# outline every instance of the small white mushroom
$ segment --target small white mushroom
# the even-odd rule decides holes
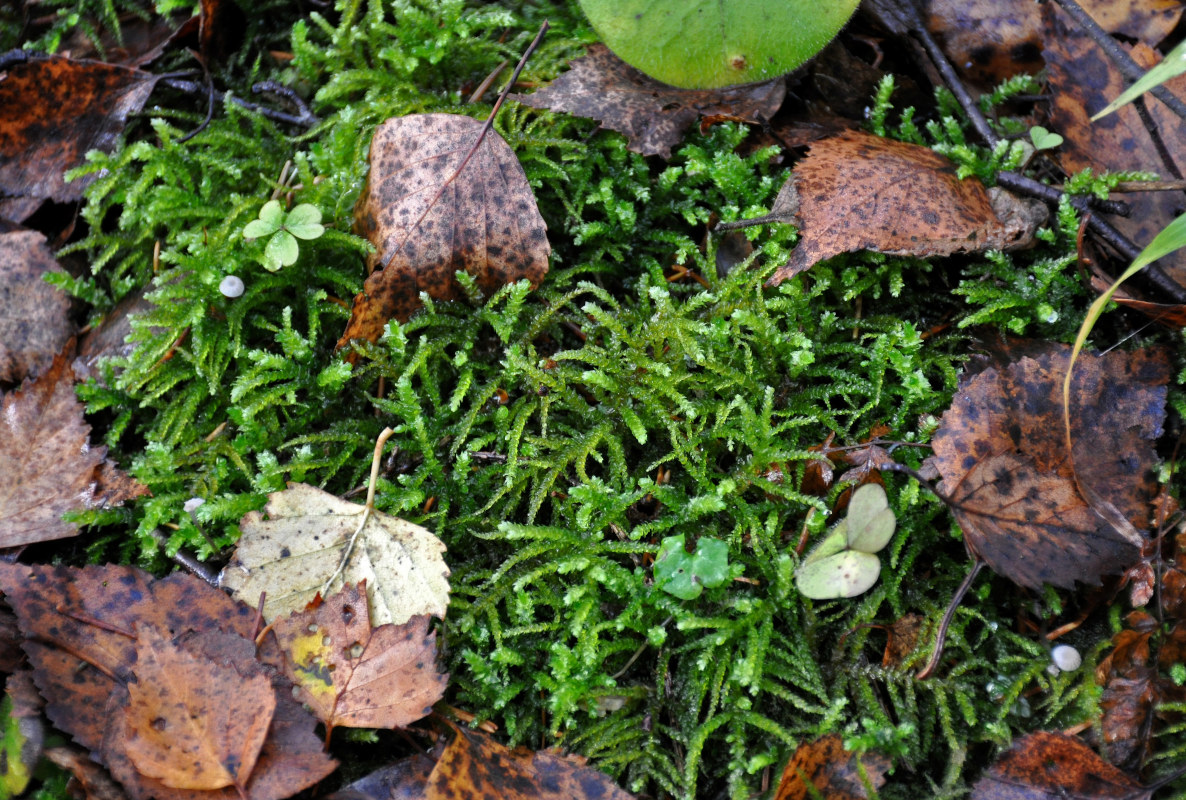
[[[204,499],[196,497],[192,497],[186,501],[183,506],[184,512],[191,513],[206,502]]]
[[[1073,671],[1078,669],[1082,663],[1082,656],[1076,648],[1068,645],[1058,645],[1051,650],[1051,658],[1054,665],[1058,667],[1061,671]]]
[[[220,283],[219,290],[223,295],[229,298],[236,298],[240,296],[244,293],[245,287],[244,282],[238,276],[230,275],[224,278]]]

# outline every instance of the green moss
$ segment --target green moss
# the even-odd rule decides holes
[[[882,668],[883,626],[911,612],[935,622],[967,569],[967,555],[942,506],[911,482],[892,480],[888,495],[900,522],[876,588],[856,600],[812,603],[793,590],[794,548],[806,517],[820,522],[835,500],[804,495],[795,487],[828,434],[853,445],[885,425],[899,460],[918,468],[938,416],[950,403],[972,323],[1066,339],[1085,301],[1073,274],[1074,211],[1064,207],[1033,252],[928,262],[865,253],[834,258],[771,291],[762,285],[795,244],[791,227],[770,226],[748,232],[756,251],[743,263],[719,270],[709,221],[763,214],[787,175],[772,148],[739,154],[747,129],[727,123],[688,137],[668,164],[642,158],[592,122],[509,105],[495,123],[523,164],[549,228],[553,271],[535,293],[522,284],[462,303],[434,303],[362,351],[353,373],[332,352],[362,280],[366,243],[349,233],[373,128],[390,115],[439,110],[485,117],[491,107],[464,101],[502,59],[515,60],[546,15],[554,28],[525,74],[534,81],[550,78],[593,37],[573,6],[548,3],[353,2],[293,26],[289,65],[242,69],[232,90],[269,76],[305,92],[321,122],[310,131],[284,129],[228,102],[192,141],[178,141],[199,119],[162,110],[114,156],[94,155],[81,172],[96,174],[82,215],[90,231],[72,250],[87,255],[93,274],[63,283],[101,314],[146,285],[155,306],[134,322],[137,349],[80,390],[92,412],[103,412],[111,452],[154,493],[128,510],[80,515],[95,528],[86,556],[167,567],[157,537],[210,558],[234,544],[241,516],[291,480],[343,494],[363,484],[378,430],[395,428],[376,494],[379,508],[429,526],[448,544],[455,596],[441,631],[452,681],[448,701],[499,723],[510,742],[577,749],[636,790],[659,795],[749,797],[801,738],[841,731],[855,748],[893,753],[898,765],[881,797],[961,796],[970,764],[983,764],[1018,731],[1072,725],[1092,717],[1097,696],[1089,668],[1052,679],[1036,637],[1013,633],[1020,600],[1005,581],[984,578],[954,620],[939,678],[914,679],[933,629],[908,663]],[[651,560],[665,537],[724,540],[737,578],[686,602],[652,586]],[[241,231],[276,190],[321,209],[326,234],[301,244],[296,264],[269,274]],[[988,176],[1014,156],[971,147],[949,96],[928,125],[892,111],[887,83],[875,103],[873,126],[944,150],[971,174]],[[217,288],[229,273],[244,279],[247,293],[230,301]],[[677,264],[704,279],[674,281]],[[191,496],[206,500],[191,517],[182,507]],[[1025,88],[1020,83],[997,92],[1000,103]],[[1098,655],[1101,638],[1084,635],[1085,649]],[[296,176],[279,184],[286,161]]]

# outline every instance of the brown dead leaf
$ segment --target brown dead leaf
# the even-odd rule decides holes
[[[974,178],[958,180],[955,165],[930,149],[852,130],[813,144],[808,157],[801,161],[776,199],[770,216],[717,227],[726,228],[772,221],[800,223],[802,237],[788,263],[777,270],[767,284],[776,285],[824,259],[843,253],[866,249],[890,254],[928,257],[1028,246],[1036,229],[1047,217],[1043,205],[1021,201],[1001,189],[987,190]]]
[[[1151,443],[1161,434],[1169,369],[1164,352],[1112,352],[1102,356],[1082,355],[1077,363],[1071,397],[1072,440],[1075,448],[1074,465],[1065,449],[1062,424],[1061,388],[1070,348],[1059,344],[1020,342],[1001,346],[992,359],[983,360],[961,377],[959,390],[934,437],[932,462],[943,476],[942,487],[959,505],[955,510],[970,551],[998,573],[1023,586],[1038,589],[1044,583],[1070,589],[1076,581],[1096,585],[1101,575],[1122,572],[1139,559],[1141,543],[1114,528],[1080,496],[1077,485],[1087,486],[1098,499],[1115,507],[1138,532],[1149,528],[1151,502],[1158,492],[1152,469],[1157,459]]]
[[[1151,793],[1119,769],[1106,762],[1078,738],[1059,733],[1049,732],[1035,732],[1017,739],[973,787],[971,800],[1149,800]]]
[[[584,765],[584,760],[574,756],[565,756],[546,751],[534,752],[521,747],[511,751],[484,734],[462,727],[450,725],[455,735],[443,752],[427,782],[424,795],[427,800],[628,800],[631,796],[618,787],[608,776]]]
[[[283,670],[298,688],[300,698],[326,726],[326,741],[335,727],[395,728],[405,726],[431,713],[432,705],[443,696],[448,676],[437,671],[435,633],[427,632],[429,617],[421,614],[400,625],[384,624],[372,630],[365,581],[357,585],[348,584],[315,607],[277,620],[272,627],[284,655]]]
[[[370,273],[361,292],[355,297],[350,321],[337,346],[340,351],[353,339],[377,341],[389,319],[405,321],[421,306],[420,291],[437,300],[457,300],[465,297],[454,276],[459,270],[473,275],[479,288],[489,296],[508,283],[526,279],[536,287],[547,273],[550,251],[545,226],[520,163],[504,140],[491,129],[459,175],[453,177],[476,143],[484,123],[468,117],[449,114],[418,114],[386,120],[376,131],[370,149],[370,174],[355,209],[356,229],[377,248],[366,262]]]
[[[43,278],[49,272],[63,272],[46,243],[45,236],[35,231],[19,229],[0,233],[0,381],[16,383],[45,371],[56,353],[62,350],[75,329],[68,317],[70,299],[63,291],[45,282]]]
[[[1041,52],[1043,47],[1040,5],[1029,0],[931,0],[927,5],[926,26],[935,36],[954,65],[975,82],[990,88],[1014,75],[1038,73],[1043,67]],[[1155,46],[1173,30],[1182,14],[1182,6],[1179,0],[1080,0],[1080,4],[1105,30]]]
[[[115,505],[148,492],[144,486],[119,476],[105,460],[106,447],[92,447],[87,439],[91,427],[83,420],[83,408],[74,395],[73,375],[67,358],[58,354],[45,374],[0,398],[3,417],[0,426],[0,514],[0,548],[77,535],[77,527],[60,519],[68,511]]]
[[[564,112],[596,120],[605,127],[627,136],[629,149],[646,156],[657,155],[669,160],[672,146],[678,143],[687,127],[700,117],[714,117],[747,122],[763,122],[772,118],[782,103],[786,89],[783,79],[716,90],[694,90],[678,89],[656,81],[625,63],[602,44],[590,45],[587,55],[571,61],[569,70],[531,95],[510,95],[512,99],[529,106]]]
[[[112,151],[129,115],[141,109],[155,85],[158,77],[135,69],[89,61],[76,61],[55,55],[47,58],[33,58],[0,74],[0,198],[17,199],[24,216],[8,217],[19,222],[32,213],[28,201],[36,202],[48,198],[60,202],[78,201],[94,175],[67,183],[63,176],[66,171],[85,163],[85,154],[91,150]],[[0,216],[6,216],[4,207],[0,205]]]
[[[94,762],[82,749],[66,745],[48,748],[44,754],[46,759],[71,774],[71,778],[67,785],[67,790],[70,796],[82,800],[126,800],[126,796],[120,787],[101,766]]]
[[[808,787],[812,787],[822,796],[831,800],[860,800],[869,796],[861,776],[861,764],[870,786],[876,790],[885,783],[885,774],[891,766],[890,759],[875,753],[857,754],[846,750],[839,735],[831,734],[814,741],[800,743],[784,770],[773,800],[808,800],[815,796]]]
[[[1089,119],[1126,89],[1128,84],[1096,44],[1054,4],[1041,4],[1050,100],[1048,127],[1065,138],[1058,152],[1059,164],[1070,174],[1089,167],[1096,173],[1132,170],[1167,172],[1135,107],[1131,104],[1093,123]],[[1114,217],[1110,221],[1138,246],[1144,246],[1180,212],[1181,196],[1171,192],[1130,193],[1123,198],[1133,208],[1127,217]],[[1186,124],[1149,95],[1146,106],[1170,154],[1186,153]],[[1186,286],[1186,254],[1180,251],[1158,262],[1179,285]],[[1129,53],[1146,70],[1159,60],[1150,48],[1138,43]],[[1186,76],[1180,76],[1163,85],[1180,98],[1186,98]]]
[[[1180,329],[1186,327],[1186,304],[1173,304],[1152,302],[1134,297],[1128,286],[1119,286],[1112,295],[1112,301],[1119,305],[1139,311],[1154,321],[1171,328]],[[1111,285],[1112,279],[1105,277],[1093,270],[1091,278],[1091,287],[1101,295]]]
[[[429,778],[436,764],[434,759],[423,753],[396,761],[357,780],[328,796],[325,800],[425,800],[425,790]]]
[[[924,616],[911,613],[900,618],[887,628],[887,643],[883,655],[882,667],[887,668],[896,668],[902,665],[917,649],[919,638],[926,620]]]
[[[171,788],[209,791],[234,786],[242,795],[269,730],[276,703],[271,684],[258,664],[251,675],[240,675],[234,666],[200,659],[180,648],[149,625],[137,628],[137,657],[134,669],[136,680],[127,684],[128,702],[123,710],[127,739],[122,746],[139,772]]]

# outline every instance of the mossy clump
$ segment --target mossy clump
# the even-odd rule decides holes
[[[555,248],[551,272],[536,292],[521,282],[485,298],[470,284],[470,302],[435,303],[368,346],[353,371],[333,350],[362,282],[367,243],[350,232],[371,133],[387,117],[429,110],[486,117],[491,105],[465,98],[502,59],[516,60],[546,15],[553,28],[524,75],[546,81],[593,38],[573,4],[354,0],[290,25],[291,61],[258,58],[220,76],[234,94],[267,77],[304,92],[320,122],[310,130],[289,129],[227,101],[195,138],[181,142],[201,113],[155,110],[112,156],[95,155],[80,172],[95,175],[82,215],[89,232],[67,250],[86,257],[91,274],[59,281],[102,316],[124,297],[147,289],[153,308],[134,319],[135,352],[112,360],[79,392],[102,420],[112,453],[153,495],[129,508],[81,515],[93,527],[81,556],[168,568],[165,556],[183,547],[215,559],[237,541],[239,519],[292,480],[344,495],[363,485],[378,431],[395,428],[378,484],[377,507],[432,528],[447,544],[455,592],[441,635],[452,680],[448,702],[498,723],[511,743],[571,748],[651,796],[750,796],[800,739],[840,731],[852,747],[891,753],[897,766],[881,797],[961,796],[968,759],[984,763],[1017,732],[1075,724],[1092,717],[1098,693],[1088,669],[1052,678],[1037,638],[1013,632],[1019,601],[1011,585],[984,578],[954,618],[940,677],[922,682],[912,677],[939,616],[969,564],[944,506],[909,481],[892,479],[887,490],[899,524],[875,589],[855,600],[815,603],[798,596],[792,582],[801,531],[819,532],[835,498],[804,494],[797,487],[828,435],[852,446],[875,434],[898,443],[893,456],[916,469],[970,347],[964,327],[975,322],[1063,340],[1072,335],[1085,296],[1073,276],[1075,211],[1064,207],[1033,252],[930,262],[865,253],[833,258],[773,290],[762,285],[795,244],[791,227],[750,230],[753,253],[738,263],[721,253],[711,223],[764,214],[787,175],[777,148],[746,148],[748,129],[731,123],[690,135],[668,163],[630,153],[621,137],[584,120],[509,105],[495,123],[525,167]],[[725,541],[732,579],[687,601],[654,586],[651,564],[663,538]],[[273,195],[320,208],[325,235],[301,243],[297,262],[271,273],[242,231]],[[973,171],[990,173],[1006,157],[969,147],[950,99],[940,95],[932,124],[919,128],[908,110],[889,133],[942,148]],[[919,649],[906,663],[881,666],[886,627],[911,613],[929,620]],[[244,295],[227,299],[217,288],[232,273],[246,282]],[[874,128],[891,116],[888,87],[874,103]],[[1089,665],[1103,638],[1083,633]]]

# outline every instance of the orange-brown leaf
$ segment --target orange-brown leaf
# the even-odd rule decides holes
[[[77,535],[77,527],[60,519],[68,511],[115,505],[147,491],[143,486],[131,481],[113,492],[100,490],[99,481],[109,467],[105,465],[106,447],[91,447],[88,440],[90,426],[83,420],[83,407],[75,397],[73,375],[67,359],[59,354],[44,374],[0,399],[0,465],[0,548]]]
[[[687,127],[699,117],[721,118],[751,122],[766,121],[773,117],[782,103],[786,89],[783,79],[713,90],[678,89],[654,80],[624,62],[602,44],[589,46],[587,55],[571,61],[569,70],[531,95],[511,95],[514,100],[533,107],[565,112],[597,120],[605,127],[627,135],[629,149],[642,154],[670,158],[672,146],[678,143]]]
[[[405,321],[420,307],[420,291],[438,300],[461,299],[464,295],[454,276],[459,271],[473,275],[479,288],[489,296],[507,284],[526,278],[534,288],[547,274],[550,251],[545,226],[521,165],[506,142],[491,129],[460,173],[453,177],[477,142],[483,123],[465,116],[446,114],[421,114],[389,119],[377,128],[370,148],[370,174],[355,210],[357,228],[377,249],[367,260],[370,275],[354,301],[351,318],[337,348],[342,349],[353,339],[377,340],[389,319]]]
[[[976,178],[958,179],[954,163],[927,148],[853,131],[813,143],[809,155],[797,167],[775,201],[773,214],[756,221],[801,222],[801,240],[788,263],[777,270],[768,283],[774,286],[828,257],[864,249],[893,254],[926,257],[1025,247],[1047,214],[1044,205],[1024,202],[1000,190],[988,191]]]
[[[801,743],[786,766],[774,796],[775,800],[808,800],[816,796],[809,787],[830,800],[859,800],[869,797],[860,773],[863,764],[866,778],[873,789],[879,788],[885,781],[885,774],[892,764],[887,757],[875,753],[857,754],[844,749],[841,737],[835,733],[813,741]]]
[[[269,730],[276,703],[271,683],[261,669],[242,677],[234,666],[199,658],[181,649],[149,625],[137,630],[137,659],[134,669],[136,681],[128,684],[128,702],[123,710],[128,737],[123,747],[139,771],[171,788],[213,790],[231,786],[244,790]]]
[[[32,213],[45,197],[64,203],[80,199],[85,188],[95,179],[93,175],[67,183],[62,175],[68,170],[85,163],[85,153],[96,148],[109,153],[114,148],[128,115],[140,110],[155,85],[158,77],[138,70],[104,63],[57,57],[31,58],[27,63],[10,66],[0,81],[0,197],[15,199],[22,212],[9,216],[0,205],[0,215],[20,221]]]
[[[1147,800],[1152,794],[1119,769],[1106,762],[1079,739],[1057,732],[1035,732],[1016,740],[1011,748],[995,762],[973,788],[971,800]]]
[[[284,655],[283,670],[292,679],[299,692],[299,697],[330,730],[336,726],[386,728],[406,726],[428,714],[447,686],[447,676],[436,670],[435,633],[427,633],[428,615],[418,615],[401,625],[386,624],[372,629],[364,581],[356,586],[348,584],[314,608],[275,621],[273,629]]]

